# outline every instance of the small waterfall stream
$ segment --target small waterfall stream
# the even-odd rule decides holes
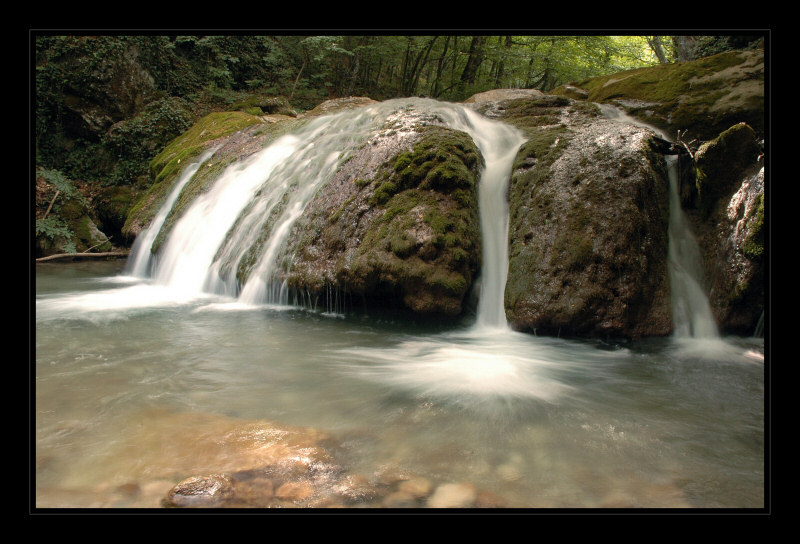
[[[216,149],[210,149],[201,155],[197,160],[186,167],[179,177],[166,199],[149,226],[138,235],[131,250],[131,256],[126,266],[126,273],[138,277],[146,277],[151,273],[152,255],[150,250],[162,226],[183,188],[199,169],[213,154]]]
[[[669,234],[668,261],[674,334],[678,338],[719,339],[719,332],[705,291],[701,285],[702,271],[702,261],[699,249],[687,217],[682,208],[679,195],[680,174],[677,163],[677,156],[665,156],[669,180]],[[661,138],[667,141],[672,141],[664,132],[652,126],[635,119],[609,104],[597,104],[605,116],[616,121],[643,127],[653,131]]]

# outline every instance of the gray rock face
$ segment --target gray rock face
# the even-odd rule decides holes
[[[506,303],[507,318],[515,329],[553,335],[632,337],[668,334],[671,330],[666,262],[668,225],[668,183],[663,158],[654,151],[654,134],[648,130],[603,119],[587,105],[564,98],[557,102],[517,100],[504,104],[504,119],[525,128],[531,140],[520,150],[510,188],[510,248]]]
[[[94,83],[89,87],[77,89],[69,89],[65,97],[65,107],[76,115],[76,123],[72,128],[73,132],[100,135],[110,128],[113,123],[135,116],[153,96],[155,92],[154,78],[138,61],[139,51],[136,46],[129,46],[120,57],[105,59],[99,63],[96,69]]]

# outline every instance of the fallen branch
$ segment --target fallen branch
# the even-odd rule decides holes
[[[53,205],[60,192],[61,191],[57,190],[49,205],[43,217],[43,219],[47,217],[50,212]]]
[[[99,246],[109,242],[112,237],[113,236],[109,236],[106,240],[104,240],[97,244],[89,248],[82,252],[83,253],[87,253],[92,249]]]
[[[45,257],[37,258],[35,262],[41,262],[57,260],[72,260],[95,259],[126,257],[129,255],[129,251],[117,251],[113,252],[91,253],[69,253],[49,255]]]
[[[681,144],[686,150],[689,154],[689,155],[694,161],[694,156],[687,143],[682,140],[682,135],[680,129],[678,131],[677,143]],[[683,131],[683,135],[684,137],[688,129]]]

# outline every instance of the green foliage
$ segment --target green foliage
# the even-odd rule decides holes
[[[175,138],[192,125],[193,116],[187,102],[179,98],[171,97],[158,100],[150,104],[141,113],[134,117],[116,124],[106,134],[103,141],[106,148],[118,158],[117,162],[107,181],[110,185],[130,184],[138,177],[147,173],[148,164],[161,149],[171,140]]]
[[[64,253],[76,253],[77,250],[72,239],[74,234],[63,219],[53,216],[35,220],[35,234],[37,238],[44,237],[54,244],[61,242],[59,246]]]
[[[88,204],[85,198],[77,189],[71,181],[60,171],[52,169],[41,168],[37,168],[37,176],[42,178],[49,183],[67,199],[75,199],[79,201],[83,204]]]

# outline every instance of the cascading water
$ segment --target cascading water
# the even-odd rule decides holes
[[[706,294],[700,283],[702,273],[700,252],[688,220],[681,206],[679,191],[680,175],[677,163],[677,156],[665,156],[669,180],[669,227],[668,266],[670,279],[671,299],[674,333],[677,338],[696,338],[715,339],[719,338],[718,329]],[[622,112],[615,107],[607,104],[598,104],[604,115],[610,119],[646,128],[653,131],[661,138],[667,141],[672,141],[665,133]]]
[[[190,180],[205,161],[213,155],[215,149],[210,149],[201,155],[197,161],[192,163],[184,169],[167,198],[148,227],[137,237],[131,251],[131,257],[126,266],[126,273],[139,277],[145,277],[149,275],[152,256],[150,249],[162,226],[184,186]]]
[[[674,334],[678,337],[707,338],[719,338],[718,329],[707,296],[699,281],[702,276],[701,259],[700,252],[690,226],[681,206],[678,190],[679,180],[677,157],[667,156],[670,196],[668,264],[670,280]]]
[[[472,136],[483,155],[486,163],[478,186],[479,210],[481,221],[482,243],[481,295],[479,301],[477,317],[477,326],[503,329],[507,327],[504,302],[504,295],[508,269],[508,233],[509,223],[506,196],[513,160],[524,138],[520,132],[507,125],[491,122],[471,112],[470,119],[477,130],[472,131]]]
[[[284,245],[292,227],[316,193],[331,177],[344,157],[384,124],[400,108],[411,108],[434,116],[450,128],[470,134],[484,157],[485,167],[478,185],[479,207],[483,240],[482,288],[478,311],[479,326],[506,328],[503,299],[507,267],[508,214],[505,196],[513,158],[524,138],[512,127],[486,118],[462,106],[428,99],[390,101],[314,119],[302,128],[279,139],[244,162],[228,167],[209,190],[197,198],[176,223],[160,250],[153,275],[156,282],[184,292],[207,292],[236,296],[239,302],[247,305],[288,303],[286,288],[273,282],[277,256]],[[133,251],[136,275],[145,273],[152,243],[181,189],[208,157],[204,157],[184,172],[156,219]],[[246,259],[250,265],[247,282],[240,286],[235,273]]]

